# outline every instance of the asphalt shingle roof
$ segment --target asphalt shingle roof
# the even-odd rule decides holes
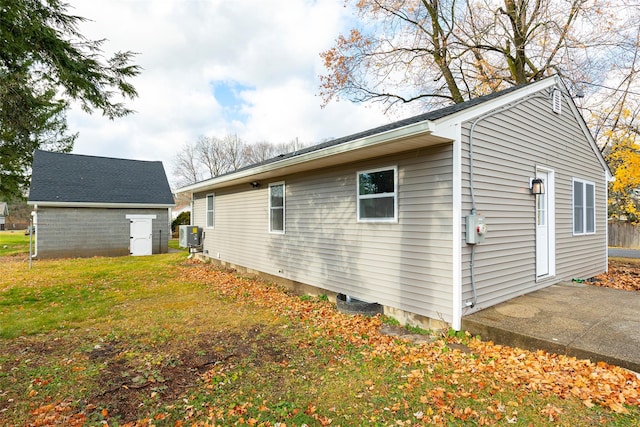
[[[463,102],[414,116],[391,123],[350,135],[307,147],[294,152],[285,153],[273,158],[257,163],[249,165],[232,172],[223,175],[231,175],[238,172],[255,168],[264,165],[277,162],[283,159],[299,156],[326,148],[342,144],[359,139],[374,135],[424,121],[433,121],[453,114],[486,102],[520,89],[530,83],[511,87],[501,91],[482,96]],[[208,181],[206,179],[199,182]]]
[[[35,150],[31,183],[28,202],[101,203],[174,205],[173,196],[162,163],[158,161],[143,161],[60,153]]]

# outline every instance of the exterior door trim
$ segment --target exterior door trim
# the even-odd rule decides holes
[[[545,243],[539,241],[537,230],[537,212],[535,212],[536,218],[536,281],[544,280],[550,277],[554,277],[556,273],[556,232],[555,209],[555,174],[554,170],[542,167],[536,167],[536,177],[544,179],[546,205],[547,239],[546,264],[548,268],[541,274],[538,268],[538,256],[546,252],[537,246]],[[537,209],[537,202],[534,208]]]
[[[153,252],[153,237],[152,233],[153,229],[153,220],[156,219],[156,215],[150,215],[130,214],[125,216],[130,222],[130,243],[129,247],[131,256],[140,256],[151,255]],[[146,231],[144,237],[138,236],[134,236],[134,231],[135,223],[145,223],[145,228],[148,227],[148,238],[146,238]]]

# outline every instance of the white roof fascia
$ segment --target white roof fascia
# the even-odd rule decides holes
[[[611,182],[614,178],[608,165],[586,123],[583,116],[579,111],[577,106],[573,100],[565,86],[560,79],[558,79],[560,88],[567,99],[567,102],[572,112],[583,132],[583,133],[588,140],[594,152],[605,170],[607,181]]]
[[[608,177],[611,179],[611,172],[598,147],[583,118],[560,77],[554,76],[531,84],[526,86],[521,89],[456,113],[447,116],[433,121],[439,126],[444,126],[451,122],[461,122],[470,121],[485,114],[519,100],[527,96],[532,96],[544,89],[558,87],[568,100],[571,111],[589,142],[594,152],[598,158]],[[433,135],[438,135],[437,130]]]
[[[397,139],[401,139],[425,133],[433,133],[435,127],[432,121],[423,121],[398,128],[393,129],[347,142],[331,146],[304,154],[287,158],[260,166],[254,167],[234,173],[231,173],[180,188],[175,192],[196,192],[208,190],[214,187],[227,183],[260,174],[320,159],[326,158],[345,153],[384,144]]]
[[[438,126],[443,125],[449,122],[463,122],[468,121],[514,102],[518,101],[527,96],[534,95],[544,89],[556,86],[560,78],[549,78],[527,85],[520,89],[514,91],[510,93],[499,96],[494,99],[483,102],[475,106],[470,107],[460,111],[435,120],[434,121]]]
[[[27,205],[33,205],[51,207],[71,207],[94,208],[155,208],[159,209],[164,208],[169,208],[175,206],[175,204],[172,205],[168,204],[145,204],[123,203],[111,203],[89,202],[62,202],[40,201],[28,201]]]

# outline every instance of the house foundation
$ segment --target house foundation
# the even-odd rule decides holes
[[[228,269],[237,271],[246,277],[269,283],[273,283],[284,287],[296,295],[300,296],[305,295],[317,297],[323,295],[327,296],[328,300],[334,304],[337,304],[337,297],[338,293],[315,286],[254,270],[249,268],[213,258],[201,253],[196,253],[193,258],[202,262],[212,264],[221,269]],[[402,325],[408,325],[432,331],[449,330],[450,324],[441,319],[434,319],[407,311],[383,305],[383,314],[396,320]]]

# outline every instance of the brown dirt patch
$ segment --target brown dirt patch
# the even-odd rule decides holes
[[[97,384],[98,392],[86,402],[89,408],[106,409],[110,418],[116,418],[123,422],[129,422],[142,418],[145,413],[149,413],[150,407],[168,405],[185,396],[189,390],[199,385],[202,374],[215,366],[221,369],[229,369],[240,364],[256,367],[268,362],[283,362],[289,357],[286,351],[287,343],[281,336],[269,332],[267,328],[261,325],[254,325],[242,333],[223,331],[196,337],[185,349],[159,348],[141,357],[131,357],[132,352],[126,349],[118,342],[108,343],[89,352],[89,358],[105,364]]]
[[[93,339],[88,337],[71,336],[46,341],[40,336],[20,338],[5,343],[0,354],[0,361],[4,358],[0,372],[14,373],[6,378],[13,383],[29,386],[23,393],[39,390],[38,395],[33,396],[35,406],[44,393],[41,386],[60,381],[75,381],[75,387],[87,389],[86,398],[79,401],[69,401],[62,406],[44,405],[31,413],[39,418],[62,416],[60,411],[74,413],[80,410],[88,417],[98,413],[110,422],[116,420],[122,424],[142,419],[157,407],[169,406],[178,402],[191,391],[202,385],[204,374],[212,369],[228,371],[240,365],[255,369],[266,363],[285,363],[291,358],[292,344],[284,337],[273,330],[273,326],[256,324],[242,330],[211,331],[177,340],[170,340],[164,345],[142,345],[135,340],[102,342],[89,350],[79,350],[79,342]],[[16,404],[26,405],[23,394],[0,399],[0,412],[18,410]],[[27,377],[25,365],[45,369],[49,372],[63,372],[61,377]],[[62,401],[62,396],[49,395],[45,401]]]

